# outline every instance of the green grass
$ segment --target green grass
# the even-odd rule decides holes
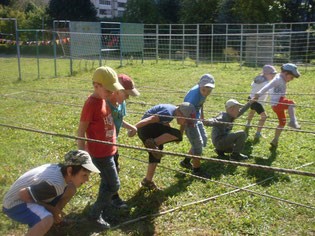
[[[155,177],[156,183],[163,188],[163,192],[147,192],[139,189],[139,183],[146,173],[146,164],[130,158],[136,158],[147,163],[147,153],[137,150],[120,148],[121,184],[120,194],[130,207],[129,211],[111,211],[111,221],[114,226],[139,217],[165,211],[185,204],[219,195],[234,190],[223,183],[244,187],[271,178],[262,184],[258,184],[248,189],[314,207],[315,185],[313,177],[283,174],[203,161],[202,168],[212,176],[210,181],[204,181],[170,170],[158,167]],[[110,230],[98,233],[100,235],[292,235],[315,235],[315,210],[290,204],[252,193],[241,191],[219,197],[205,203],[191,205],[157,217],[150,217]],[[260,68],[239,67],[235,64],[223,64],[194,66],[188,62],[183,63],[144,63],[133,62],[119,68],[119,62],[108,63],[119,72],[131,75],[142,95],[130,100],[137,103],[129,103],[127,121],[133,123],[138,122],[142,115],[150,106],[139,102],[151,104],[166,103],[179,104],[188,90],[195,84],[203,73],[212,73],[216,80],[216,88],[205,104],[206,117],[212,117],[224,109],[224,102],[230,98],[235,98],[242,102],[246,101],[252,79],[259,72]],[[0,103],[0,123],[71,135],[76,135],[82,105],[92,88],[90,79],[92,72],[88,70],[83,73],[78,73],[73,77],[63,77],[42,79],[28,78],[19,82],[4,71],[0,89],[1,96]],[[0,199],[12,184],[23,172],[44,163],[58,163],[66,152],[77,147],[75,141],[70,139],[0,127]],[[264,129],[263,134],[267,137],[257,144],[253,144],[254,127],[246,143],[245,153],[250,155],[250,163],[293,169],[314,161],[314,134],[291,132],[287,131],[282,134],[279,147],[274,153],[269,151],[269,142],[273,136],[274,130]],[[47,235],[91,235],[97,230],[84,220],[89,207],[95,200],[98,190],[99,176],[92,174],[89,182],[80,188],[77,194],[65,208],[68,224],[54,227]],[[315,131],[314,95],[287,95],[298,104],[297,115],[301,122],[303,130]],[[314,68],[301,68],[302,76],[289,84],[287,93],[315,94],[315,86],[313,80]],[[21,235],[27,230],[26,226],[13,222],[1,213],[0,218],[0,235]],[[182,153],[187,153],[190,146],[185,136],[181,144],[166,144],[164,150]],[[165,156],[162,160],[161,166],[184,171],[179,166],[180,156]],[[125,144],[142,147],[140,140],[136,137],[129,139],[123,129],[118,142]],[[265,126],[276,127],[275,114],[266,106],[269,117]],[[210,139],[203,156],[216,158]],[[8,65],[14,72],[15,59],[1,59],[1,65]],[[42,64],[48,74],[54,74],[52,60]],[[315,173],[315,163],[299,169]],[[32,62],[27,70],[37,72],[36,63]],[[235,122],[245,124],[245,115]],[[233,130],[239,130],[245,127],[235,125]],[[206,128],[210,138],[211,128]],[[256,116],[253,124],[258,123]],[[231,92],[245,92],[240,94]],[[62,65],[66,69],[68,65]]]

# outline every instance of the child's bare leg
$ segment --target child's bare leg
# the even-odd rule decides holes
[[[145,177],[148,181],[152,181],[156,168],[158,163],[149,163],[147,169],[146,177]]]
[[[257,133],[261,133],[261,131],[267,118],[267,114],[264,112],[263,111],[260,115],[260,118],[257,129]]]
[[[178,140],[178,137],[172,135],[168,133],[165,133],[156,138],[154,140],[156,144],[156,145],[160,145],[170,142]]]
[[[45,235],[52,226],[54,221],[53,216],[47,216],[42,220],[31,228],[29,229],[26,235],[27,236],[32,236],[36,235],[40,236],[41,235]]]
[[[254,116],[256,111],[251,109],[248,114],[247,121],[247,126],[249,126]]]

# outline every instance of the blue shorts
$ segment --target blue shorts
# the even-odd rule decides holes
[[[35,203],[23,203],[9,209],[7,209],[3,207],[3,212],[10,218],[14,220],[23,224],[27,224],[31,228],[48,216],[52,216],[52,214],[42,206]]]

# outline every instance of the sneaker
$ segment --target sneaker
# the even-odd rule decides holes
[[[203,172],[201,168],[195,168],[197,169],[193,168],[192,173],[194,175],[204,178],[210,178],[210,175],[207,173]]]
[[[160,150],[158,146],[155,142],[153,138],[148,138],[150,139],[145,140],[144,144],[146,148],[148,148],[157,150],[161,151]],[[154,152],[149,152],[157,159],[162,159],[160,158],[164,155],[162,153],[156,152],[152,151]]]
[[[270,142],[271,147],[273,148],[277,148],[278,144],[278,141],[274,139]]]
[[[120,209],[124,209],[128,208],[128,206],[125,201],[124,201],[119,197],[118,197],[114,199],[113,198],[111,204],[116,208]]]
[[[184,160],[183,159],[180,163],[180,166],[187,169],[192,169],[192,164],[191,163]]]
[[[288,124],[288,126],[294,129],[301,129],[301,126],[296,122],[292,122],[291,120]]]
[[[109,229],[111,226],[110,224],[103,219],[102,214],[100,214],[99,217],[95,217],[97,218],[90,216],[88,217],[89,221],[90,221],[105,229]]]
[[[233,160],[238,161],[247,160],[248,158],[248,156],[237,152],[233,152],[230,156],[230,159]]]
[[[154,181],[150,181],[145,178],[141,181],[140,186],[141,187],[142,187],[146,188],[150,190],[160,190],[156,184],[155,185]]]
[[[225,158],[227,157],[224,152],[225,151],[223,151],[216,149],[215,150],[215,151],[218,156],[218,157]]]

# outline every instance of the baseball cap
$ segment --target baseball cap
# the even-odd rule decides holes
[[[229,99],[225,104],[226,109],[227,109],[236,105],[243,106],[245,106],[237,101],[238,100],[233,99]]]
[[[101,84],[105,87],[104,88],[112,92],[115,91],[124,89],[122,85],[119,83],[117,75],[115,71],[111,68],[107,66],[101,66],[103,67],[98,67],[95,71],[92,78],[93,81]]]
[[[277,72],[274,66],[270,65],[265,65],[264,64],[262,73],[265,74],[276,74]]]
[[[215,82],[214,77],[210,74],[205,74],[201,76],[199,83],[198,83],[200,87],[206,87],[215,88]]]
[[[290,72],[293,76],[297,78],[300,77],[300,72],[298,70],[296,65],[291,63],[285,63],[287,64],[283,64],[281,68],[282,71],[286,71]]]
[[[65,158],[64,164],[67,165],[80,165],[88,170],[92,172],[100,173],[99,169],[93,164],[91,157],[88,152],[81,150],[72,150],[67,153],[64,158]]]
[[[191,117],[191,118],[195,117],[196,113],[196,111],[194,105],[188,102],[184,102],[178,106],[179,111],[183,114],[184,117]]]
[[[139,91],[135,88],[133,80],[127,75],[125,74],[119,74],[118,77],[120,83],[124,88],[128,95],[129,94],[131,96],[138,96],[140,95]]]

